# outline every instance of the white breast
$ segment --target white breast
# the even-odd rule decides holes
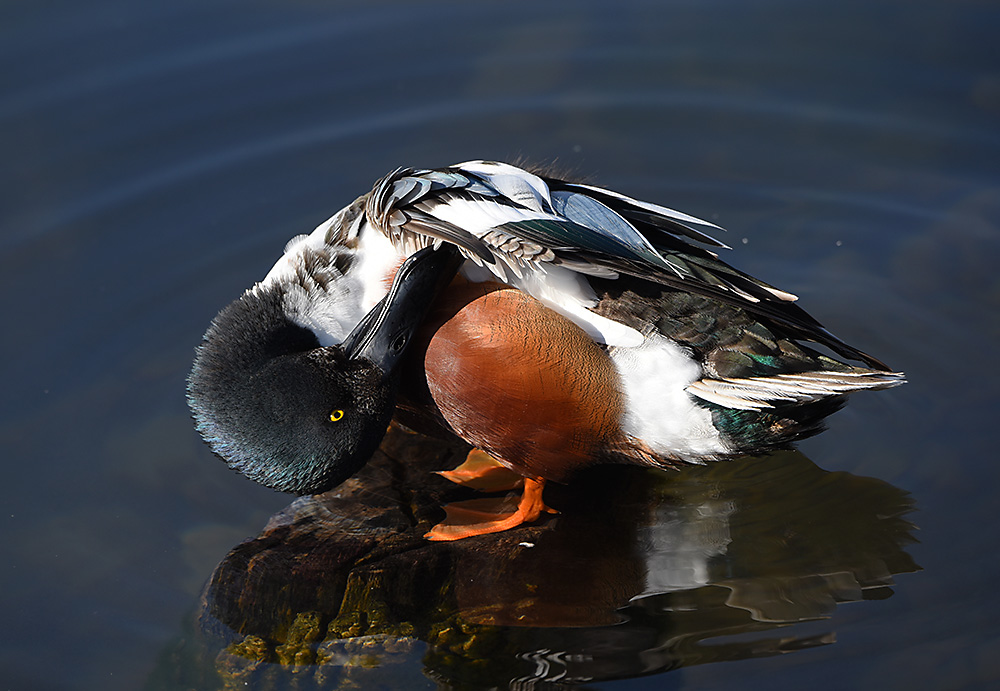
[[[369,228],[362,228],[356,248],[330,246],[326,241],[328,222],[317,228],[313,233],[293,239],[287,246],[284,254],[267,275],[261,285],[283,284],[285,292],[284,312],[297,324],[313,331],[323,346],[340,344],[360,321],[389,292],[387,279],[406,257],[396,250],[386,236]],[[314,252],[353,254],[354,261],[346,275],[323,284],[301,278],[308,274],[304,257]]]

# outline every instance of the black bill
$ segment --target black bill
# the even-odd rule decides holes
[[[457,247],[446,243],[437,249],[426,247],[410,256],[399,269],[388,294],[367,314],[340,345],[350,359],[367,359],[378,366],[386,379],[391,377],[405,350],[441,290],[449,284],[463,261]]]

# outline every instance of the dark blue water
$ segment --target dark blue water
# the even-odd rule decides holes
[[[819,469],[878,480],[913,498],[917,542],[904,548],[921,571],[897,574],[888,599],[841,604],[823,618],[768,634],[837,639],[783,655],[692,666],[631,680],[598,682],[600,688],[720,687],[781,688],[985,688],[1000,681],[1000,608],[993,577],[1000,570],[995,430],[1000,390],[994,361],[1000,334],[1000,54],[995,46],[1000,9],[987,2],[679,2],[465,3],[51,0],[0,7],[0,276],[2,281],[4,389],[0,438],[3,443],[0,686],[13,689],[169,687],[169,652],[190,636],[202,586],[222,558],[290,501],[228,472],[200,442],[189,421],[182,390],[194,347],[215,311],[265,274],[289,237],[312,228],[397,165],[434,166],[475,158],[554,160],[605,185],[707,218],[729,228],[730,262],[800,296],[802,304],[834,332],[910,375],[907,387],[856,397],[823,434],[800,447]],[[423,647],[403,661],[422,680]]]

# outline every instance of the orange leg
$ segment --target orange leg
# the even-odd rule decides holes
[[[537,520],[543,512],[556,514],[556,511],[545,505],[542,496],[545,483],[545,479],[524,478],[524,490],[514,512],[499,510],[505,508],[503,500],[483,499],[452,503],[444,507],[446,512],[446,519],[434,527],[424,536],[430,541],[450,541],[480,535],[504,531]]]
[[[448,471],[435,471],[440,475],[451,482],[477,490],[491,492],[512,490],[521,486],[523,476],[507,468],[488,454],[478,449],[473,449],[469,453],[465,461],[455,469]]]

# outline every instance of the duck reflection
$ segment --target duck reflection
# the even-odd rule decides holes
[[[437,506],[462,495],[428,470],[453,465],[464,449],[392,429],[375,459],[356,477],[330,494],[301,498],[272,519],[261,535],[234,548],[215,571],[203,599],[200,625],[210,641],[227,646],[213,664],[223,678],[283,686],[282,675],[295,674],[298,684],[332,685],[405,676],[420,672],[448,684],[483,686],[586,682],[649,674],[689,665],[770,655],[833,642],[833,634],[798,638],[792,631],[770,638],[743,636],[829,616],[838,603],[889,597],[894,575],[919,570],[903,548],[913,540],[906,516],[914,508],[908,495],[883,481],[823,471],[799,453],[791,451],[665,473],[629,467],[598,468],[579,476],[571,487],[552,487],[546,499],[561,513],[535,526],[448,543],[428,543],[420,536],[439,518]]]

